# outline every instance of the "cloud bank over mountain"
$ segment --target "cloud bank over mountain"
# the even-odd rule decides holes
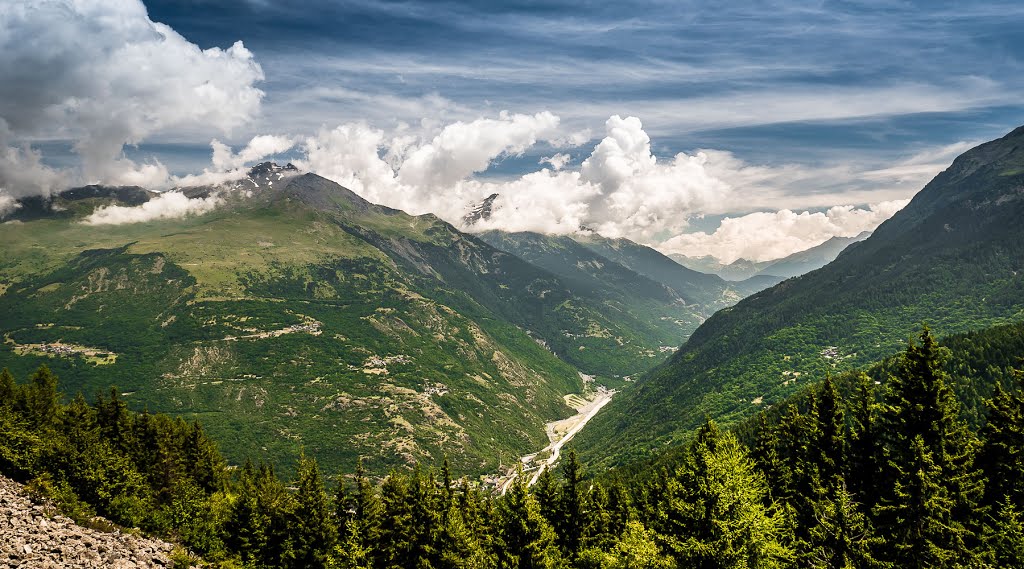
[[[455,123],[443,127],[437,136],[419,138],[406,132],[390,137],[383,131],[359,122],[323,130],[299,143],[307,157],[297,165],[337,181],[368,199],[414,213],[434,213],[459,226],[468,207],[496,193],[489,218],[477,221],[469,230],[495,229],[570,234],[585,228],[610,237],[625,237],[660,247],[665,251],[714,256],[731,260],[741,257],[771,260],[814,246],[834,236],[850,236],[873,229],[907,203],[906,199],[887,200],[859,207],[845,203],[821,212],[782,210],[726,218],[718,231],[686,233],[691,217],[761,207],[777,201],[789,183],[820,175],[803,167],[750,165],[725,152],[711,150],[678,154],[666,161],[653,156],[650,139],[638,118],[613,116],[605,123],[605,134],[576,169],[566,168],[569,160],[565,153],[544,159],[539,170],[497,182],[472,177],[497,160],[523,152],[538,142],[558,139],[558,118],[548,113],[525,115],[501,113],[497,118]],[[913,171],[922,176],[931,176],[942,166],[934,164]],[[842,195],[815,196],[815,200],[842,199]],[[884,174],[875,173],[882,182],[890,180]],[[900,168],[899,175],[905,177],[908,168]]]

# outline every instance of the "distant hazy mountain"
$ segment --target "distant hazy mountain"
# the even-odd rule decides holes
[[[726,280],[735,281],[742,281],[760,273],[762,268],[775,261],[756,262],[741,258],[729,264],[723,263],[713,256],[690,257],[677,253],[669,255],[671,259],[687,268],[704,273],[717,275]]]
[[[684,437],[708,416],[725,424],[777,403],[809,381],[821,380],[827,372],[870,361],[898,351],[908,338],[926,322],[941,336],[1024,318],[1024,168],[1024,130],[1023,126],[1003,138],[966,151],[916,195],[908,206],[884,223],[866,240],[849,247],[826,267],[780,283],[710,317],[666,364],[648,374],[595,418],[578,443],[587,460],[619,462],[642,456],[648,451]]]
[[[783,279],[801,275],[824,266],[833,260],[850,244],[861,241],[870,236],[870,232],[864,232],[854,237],[833,237],[821,244],[776,260],[757,262],[741,258],[729,264],[723,264],[712,256],[690,257],[680,254],[668,255],[676,262],[688,268],[710,274],[716,274],[727,280],[740,281],[759,275],[770,275]]]
[[[786,278],[798,276],[820,268],[831,262],[850,245],[865,240],[870,236],[872,232],[866,231],[854,237],[833,237],[819,245],[771,262],[759,270],[759,274],[771,275]]]

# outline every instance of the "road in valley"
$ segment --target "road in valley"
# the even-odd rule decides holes
[[[584,405],[577,407],[578,414],[565,420],[548,423],[547,427],[551,443],[540,452],[522,457],[523,473],[532,475],[528,483],[529,487],[535,484],[544,471],[556,465],[560,457],[560,452],[563,446],[567,443],[612,399],[616,391],[599,388],[596,397]],[[503,496],[518,475],[518,471],[514,471],[509,474],[509,478],[500,485],[500,492]],[[547,457],[537,464],[531,464],[536,456],[545,452],[549,453]],[[564,429],[564,433],[559,437],[558,433]]]

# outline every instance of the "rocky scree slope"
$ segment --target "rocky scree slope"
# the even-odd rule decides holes
[[[117,531],[110,533],[82,527],[66,517],[55,513],[55,508],[47,503],[34,503],[28,496],[23,486],[0,475],[0,567],[15,569],[61,569],[65,568],[126,569],[171,567],[169,555],[174,546],[169,543]]]

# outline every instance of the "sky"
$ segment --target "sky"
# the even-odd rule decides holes
[[[1017,2],[740,2],[496,2],[193,0],[0,0],[0,214],[20,196],[51,193],[82,183],[137,184],[158,189],[228,180],[263,159],[288,160],[347,186],[368,199],[417,214],[431,212],[458,225],[468,206],[498,192],[493,218],[475,228],[573,233],[582,227],[688,255],[767,260],[873,228],[893,214],[960,153],[1024,124],[1024,4]],[[209,209],[173,199],[183,214]]]

